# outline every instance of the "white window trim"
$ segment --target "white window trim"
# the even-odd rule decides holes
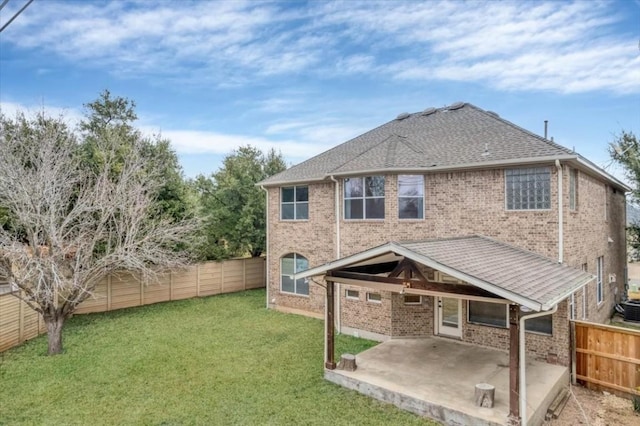
[[[596,301],[598,306],[602,305],[604,301],[604,256],[599,256],[596,260]]]
[[[366,296],[367,302],[372,303],[381,304],[382,302],[382,298],[381,293],[371,292],[367,292]],[[373,300],[369,297],[373,294],[375,294],[380,296],[380,300]]]
[[[424,221],[426,216],[426,205],[425,198],[426,200],[425,194],[426,190],[425,177],[424,175],[397,175],[396,180],[398,204],[398,220],[405,221]],[[421,197],[413,196],[400,196],[400,184],[399,180],[400,176],[422,176],[422,193]],[[400,202],[399,202],[401,198],[422,198],[422,218],[400,218]]]
[[[359,293],[359,291],[357,290],[349,289],[345,289],[345,298],[348,300],[360,300]],[[350,297],[349,292],[356,292],[357,294],[357,296],[351,296]]]
[[[288,253],[281,257],[280,258],[280,293],[301,297],[310,297],[310,287],[308,287],[308,292],[307,294],[295,292],[286,291],[282,289],[282,276],[285,275],[282,270],[282,261],[287,255],[292,254],[294,255],[294,274],[295,272],[295,267],[297,263],[296,261],[298,256],[302,257],[308,261],[308,258],[300,254],[294,252],[292,253]],[[297,283],[294,279],[294,290],[298,289],[297,288]],[[308,283],[309,279],[305,278]]]
[[[365,176],[347,178],[343,179],[343,220],[348,221],[384,221],[386,218],[386,205],[383,218],[367,218],[366,209],[366,200],[371,199],[381,199],[385,200],[386,196],[386,190],[385,195],[381,196],[366,196],[366,189],[365,184],[366,178],[381,176],[384,180],[385,187],[387,179],[385,175],[369,175]],[[346,179],[361,179],[362,181],[363,194],[362,197],[347,197],[345,192],[346,188]],[[362,200],[363,216],[362,218],[346,218],[346,200]]]
[[[308,185],[296,185],[292,186],[280,187],[280,220],[289,222],[290,221],[308,221],[309,211],[309,189]],[[282,217],[282,205],[293,205],[294,209],[294,218],[290,219],[286,219]],[[307,201],[296,201],[297,189],[297,188],[301,187],[307,187]],[[294,192],[293,201],[291,202],[284,202],[282,193],[285,188],[293,188]],[[297,218],[297,212],[299,204],[307,204],[307,218],[301,219]]]
[[[530,167],[521,167],[525,169],[538,168],[545,168],[549,169],[549,198],[550,196],[549,204],[549,208],[527,209],[512,209],[508,208],[508,191],[507,187],[508,183],[507,178],[507,171],[511,170],[522,169],[520,168],[511,168],[505,169],[503,174],[504,178],[504,207],[506,211],[511,212],[527,212],[546,211],[550,211],[553,204],[553,200],[551,198],[551,181],[552,175],[551,168],[547,166],[541,166],[539,167],[534,166]]]
[[[569,211],[578,211],[578,170],[574,168],[569,168]]]
[[[470,303],[468,302],[473,302],[473,300],[468,300],[466,306],[467,304],[467,323],[481,326],[497,328],[502,329],[509,329],[509,304],[504,304],[505,310],[505,326],[490,324],[485,323],[476,321],[472,321],[470,318]],[[486,303],[491,303],[490,301]]]

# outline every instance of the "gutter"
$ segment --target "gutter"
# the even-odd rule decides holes
[[[520,426],[527,426],[527,418],[526,409],[527,405],[526,396],[526,356],[525,323],[527,320],[540,317],[554,314],[558,310],[558,305],[555,305],[552,310],[534,313],[529,315],[520,317],[519,332],[519,366],[520,370],[519,385],[520,400],[519,401],[519,409],[521,420]]]
[[[561,264],[563,263],[563,249],[564,251],[563,242],[563,175],[562,166],[557,158],[555,161],[555,165],[557,169],[557,187],[558,209],[558,263]]]
[[[268,190],[262,185],[260,185],[260,188],[265,191],[266,197],[265,209],[266,239],[266,245],[265,249],[266,253],[265,265],[266,285],[266,309],[269,309],[269,283],[270,285],[269,276],[269,223],[269,199]]]
[[[341,255],[340,244],[341,240],[340,233],[340,205],[339,182],[332,176],[329,178],[334,182],[335,188],[335,201],[334,199],[335,207],[335,213],[336,227],[335,236],[336,240],[335,255],[336,260],[340,259]],[[336,287],[337,298],[336,303],[336,327],[339,333],[341,333],[341,283],[335,283]]]

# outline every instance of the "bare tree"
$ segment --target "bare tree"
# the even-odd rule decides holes
[[[92,296],[96,285],[108,274],[123,270],[131,271],[145,281],[153,280],[167,269],[184,266],[188,260],[187,254],[180,250],[195,227],[193,223],[154,218],[152,204],[161,183],[143,163],[140,145],[133,143],[124,161],[111,147],[119,146],[112,139],[118,137],[117,133],[106,132],[101,141],[104,158],[100,169],[95,171],[81,165],[78,142],[61,119],[46,118],[43,113],[31,120],[20,114],[15,121],[0,116],[0,204],[8,213],[10,226],[0,227],[0,278],[4,278],[19,291],[13,293],[42,315],[48,330],[48,351],[49,355],[62,353],[62,329],[65,321],[83,301]]]

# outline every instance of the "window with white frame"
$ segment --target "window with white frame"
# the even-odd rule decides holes
[[[346,289],[345,291],[345,295],[346,299],[355,300],[359,300],[359,291],[350,289]]]
[[[404,295],[403,296],[403,301],[405,305],[421,305],[422,303],[422,295],[406,294]]]
[[[294,186],[290,187],[281,187],[281,220],[306,220],[309,216],[309,195],[308,186]]]
[[[308,260],[304,257],[296,253],[291,253],[281,257],[281,292],[303,295],[309,295],[309,280],[303,278],[295,280],[293,278],[294,274],[308,269],[309,265]]]
[[[509,169],[505,170],[505,184],[506,206],[507,210],[535,210],[550,209],[550,191],[551,171],[549,167],[534,167],[530,168],[525,168]]]
[[[398,175],[398,217],[401,219],[424,219],[424,175]]]
[[[604,256],[599,256],[596,261],[596,293],[597,303],[599,304],[603,302],[604,294],[603,284],[604,270]]]
[[[479,301],[468,301],[468,321],[472,323],[507,328],[508,305],[503,304]]]
[[[569,206],[570,210],[577,210],[577,204],[578,200],[577,196],[578,184],[578,170],[571,168],[569,174]]]
[[[503,304],[479,301],[468,301],[468,322],[482,325],[505,328],[508,328],[508,305]],[[525,331],[531,332],[552,335],[552,315],[548,315],[531,319],[525,321]]]
[[[365,177],[348,178],[344,180],[344,219],[385,219],[385,176],[370,176]]]
[[[381,303],[382,299],[381,298],[381,294],[379,293],[375,293],[367,292],[367,301],[370,302],[377,303]]]

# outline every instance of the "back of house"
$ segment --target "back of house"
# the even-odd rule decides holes
[[[535,357],[567,366],[569,319],[583,319],[598,322],[607,321],[624,291],[626,261],[625,226],[625,185],[577,153],[522,128],[490,112],[467,103],[457,103],[447,107],[400,115],[395,119],[263,181],[268,196],[267,305],[281,311],[324,317],[326,294],[322,277],[296,278],[296,273],[351,256],[361,256],[342,273],[367,271],[370,284],[382,275],[389,283],[402,260],[380,257],[375,267],[365,259],[375,248],[390,243],[407,250],[403,259],[412,258],[413,270],[427,282],[457,288],[475,282],[473,260],[494,267],[491,276],[477,278],[481,291],[496,290],[503,300],[523,300],[521,305],[544,306],[544,297],[558,301],[556,313],[527,322],[527,350]],[[480,345],[504,349],[508,342],[508,305],[484,297],[452,296],[432,291],[397,291],[384,287],[337,279],[335,324],[339,332],[381,340],[400,337],[445,336]],[[437,253],[413,256],[409,251],[419,241],[428,245],[419,247],[455,247],[463,237],[469,244],[488,241],[521,263],[508,263],[500,278],[497,263],[477,251],[488,250],[480,243],[474,251],[457,250],[471,261],[457,268],[457,259],[438,264]],[[546,263],[567,266],[580,280],[545,288],[525,255],[544,258]],[[524,270],[530,278],[523,288],[510,287],[509,278]]]

